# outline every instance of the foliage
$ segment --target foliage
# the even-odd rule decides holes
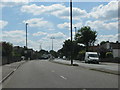
[[[12,58],[12,54],[13,46],[11,43],[7,42],[2,42],[2,56],[6,57],[7,59],[7,63],[10,63],[10,59]]]
[[[67,40],[66,39],[63,45],[63,48],[59,50],[58,49],[58,54],[61,59],[64,55],[67,59],[70,59],[71,57],[71,49],[72,51],[72,58],[74,59],[78,59],[77,56],[79,51],[84,49],[84,47],[79,45],[78,44],[76,41],[72,41],[72,43],[70,39]],[[72,44],[72,48],[71,46]]]
[[[106,43],[106,41],[103,41],[99,44],[102,45]]]
[[[58,56],[57,52],[53,50],[51,50],[50,53],[53,57],[57,58]]]
[[[100,57],[101,58],[106,58],[106,54],[107,50],[108,49],[102,48],[99,49]]]
[[[7,42],[2,42],[2,56],[7,56],[7,57],[11,55],[12,55],[13,45],[11,43]]]
[[[107,58],[113,58],[113,56],[112,52],[107,52],[106,55]]]
[[[77,58],[78,56],[79,60],[82,60],[80,61],[84,60],[85,52],[85,50],[83,50],[79,52]]]
[[[96,42],[97,32],[92,30],[91,29],[89,26],[85,26],[83,27],[79,30],[78,31],[75,37],[75,39],[78,43],[82,43],[86,45],[86,49],[87,51],[89,46],[94,46],[95,40]]]

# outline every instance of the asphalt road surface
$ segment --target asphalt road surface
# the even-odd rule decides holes
[[[82,68],[75,66],[71,66],[63,65],[55,63],[49,62],[50,61],[33,60],[34,61],[29,61],[25,63],[15,71],[15,73],[8,78],[3,84],[3,88],[118,88],[118,75],[115,75],[101,72],[90,70],[83,68]]]

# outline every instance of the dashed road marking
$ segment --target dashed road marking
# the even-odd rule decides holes
[[[53,69],[52,72],[55,72]]]
[[[68,78],[63,77],[65,76],[59,76],[62,78],[66,80]]]

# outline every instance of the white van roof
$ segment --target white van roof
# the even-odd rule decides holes
[[[97,52],[85,52],[88,54],[97,54]]]

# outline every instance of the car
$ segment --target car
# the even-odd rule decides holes
[[[63,56],[63,60],[66,60],[66,58],[67,57]]]
[[[97,52],[86,52],[85,55],[85,63],[95,63],[99,64],[99,56]]]

